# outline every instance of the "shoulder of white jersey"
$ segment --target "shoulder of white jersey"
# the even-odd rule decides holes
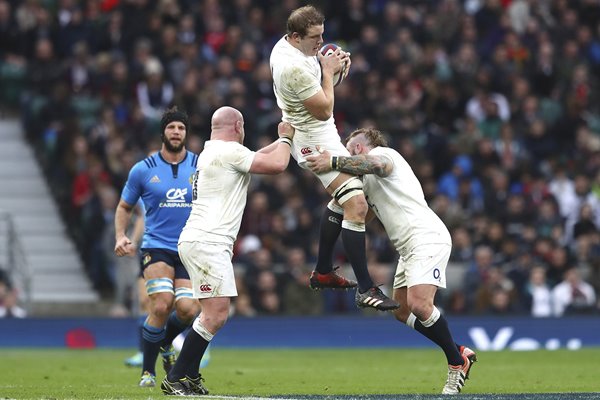
[[[399,154],[397,151],[389,147],[380,146],[373,148],[369,153],[369,154],[376,155],[384,155],[391,156],[395,154]]]
[[[399,166],[397,161],[404,159],[400,153],[394,149],[389,147],[378,146],[370,151],[369,154],[374,155],[386,157],[390,161],[391,161],[394,167],[393,169],[402,165],[402,161],[401,160]]]
[[[245,158],[249,155],[256,153],[244,145],[237,142],[227,142],[229,147],[224,158],[227,162],[238,163],[240,159]]]
[[[287,44],[286,39],[285,40],[286,35],[284,35],[277,41],[273,47],[272,51],[272,55],[275,52],[281,51],[281,50],[286,48],[285,44],[286,45]]]

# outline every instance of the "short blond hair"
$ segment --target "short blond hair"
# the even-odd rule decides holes
[[[361,128],[351,132],[346,141],[347,143],[351,139],[363,133],[368,142],[369,146],[373,147],[388,147],[388,143],[382,132],[374,128],[368,127],[370,128]]]
[[[312,5],[308,5],[294,10],[287,19],[287,34],[290,35],[296,32],[302,37],[306,36],[310,27],[323,25],[325,19],[323,14]]]

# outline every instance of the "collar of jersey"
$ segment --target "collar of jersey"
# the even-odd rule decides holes
[[[284,35],[283,40],[284,40],[286,45],[293,49],[292,51],[294,51],[298,53],[304,57],[309,58],[314,56],[307,56],[301,51],[289,43],[287,39],[287,35],[288,34]],[[314,58],[317,58],[315,55]]]
[[[179,163],[175,164],[170,163],[165,160],[162,156],[161,152],[159,150],[157,153],[160,159],[165,163],[169,165],[177,165],[181,164],[187,159],[188,155],[188,151],[186,149],[185,154],[185,156]]]

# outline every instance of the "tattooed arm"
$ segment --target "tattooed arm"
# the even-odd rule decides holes
[[[350,174],[359,176],[367,174],[374,174],[381,177],[387,177],[392,171],[392,165],[387,157],[383,156],[362,155],[349,156],[339,156],[335,161],[335,170],[336,170]]]
[[[333,158],[329,152],[325,151],[324,152],[311,155],[306,157],[308,167],[314,172],[319,174],[335,170],[353,175],[361,176],[367,174],[374,174],[381,177],[386,177],[392,172],[393,166],[391,162],[387,157],[378,155],[333,156]]]

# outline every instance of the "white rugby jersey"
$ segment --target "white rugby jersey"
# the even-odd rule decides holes
[[[270,65],[273,78],[273,86],[278,106],[282,111],[284,121],[289,122],[295,129],[294,141],[309,142],[314,138],[314,144],[319,145],[329,141],[341,142],[336,128],[333,116],[326,121],[321,121],[312,116],[304,106],[302,102],[318,93],[321,89],[321,82],[322,76],[320,64],[316,56],[307,56],[287,42],[286,35],[277,42],[272,51],[270,58]]]
[[[190,215],[179,237],[179,242],[202,241],[217,243],[233,244],[238,234],[246,202],[248,188],[251,177],[249,171],[256,153],[236,142],[216,140],[210,140],[205,143],[204,149],[198,158],[197,169],[193,185],[192,206]]]
[[[383,178],[373,174],[363,175],[363,188],[367,201],[383,225],[392,243],[402,257],[415,247],[424,244],[432,244],[451,243],[450,233],[444,223],[426,203],[421,185],[408,163],[398,152],[390,148],[382,147],[376,147],[370,151],[369,155],[387,157],[393,164],[393,169],[390,175]]]

